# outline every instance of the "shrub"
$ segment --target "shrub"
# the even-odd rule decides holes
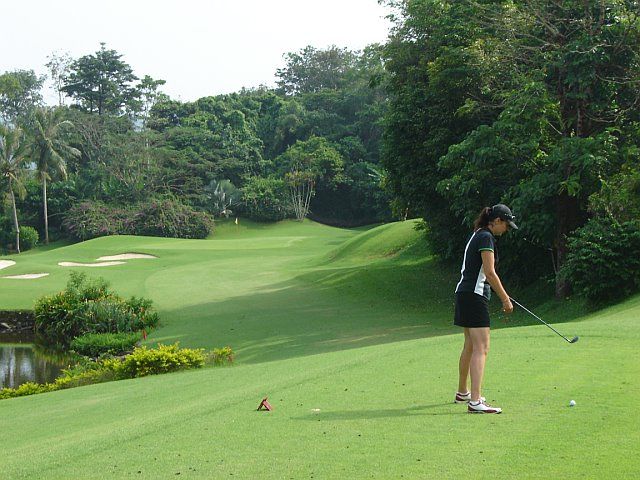
[[[137,235],[143,235],[178,238],[189,238],[193,239],[206,238],[211,232],[213,228],[213,218],[207,213],[198,211],[173,199],[162,199],[158,200],[152,200],[139,205],[135,214],[129,223],[131,231]]]
[[[74,313],[78,307],[78,299],[68,291],[63,291],[52,295],[43,297],[36,300],[34,311],[35,317],[35,331],[46,343],[51,344],[65,345],[69,340],[81,334],[81,323]]]
[[[21,385],[16,388],[6,388],[0,389],[0,400],[5,399],[29,395],[41,393],[45,393],[49,391],[56,390],[49,384],[40,384],[32,382],[28,382]]]
[[[131,332],[136,330],[137,319],[124,302],[119,299],[104,299],[81,304],[75,312],[83,331],[88,333]]]
[[[157,312],[153,311],[153,301],[149,299],[135,297],[131,297],[126,303],[129,308],[138,321],[136,324],[136,330],[149,329],[155,328],[159,322],[159,317]]]
[[[197,211],[175,199],[157,199],[141,203],[129,208],[122,208],[108,205],[101,202],[81,202],[70,209],[65,216],[63,223],[65,230],[73,237],[80,240],[84,240],[101,236],[122,234],[155,236],[179,238],[206,238],[210,233],[213,227],[213,219],[208,213]]]
[[[53,383],[49,384],[53,390],[57,390],[111,381],[118,380],[119,378],[116,370],[111,368],[105,362],[97,361],[90,361],[84,360],[69,368],[62,371],[61,375],[55,379]]]
[[[292,215],[286,199],[286,188],[284,180],[271,177],[266,178],[262,177],[251,177],[246,182],[242,190],[243,213],[250,218],[257,221],[277,221],[282,220]]]
[[[96,358],[104,354],[117,355],[122,355],[132,351],[136,345],[142,338],[139,333],[134,332],[132,333],[106,333],[86,334],[76,338],[70,343],[70,348],[78,354],[87,356],[92,358]]]
[[[32,227],[26,226],[20,226],[20,243],[21,251],[26,251],[31,249],[35,247],[38,243],[39,239],[39,235],[36,229]]]
[[[617,223],[607,219],[590,219],[585,226],[575,232],[569,240],[569,252],[561,273],[572,283],[575,292],[594,302],[603,302],[617,300],[640,290],[640,223],[634,222]]]
[[[71,207],[66,213],[63,222],[63,228],[74,238],[80,240],[85,240],[102,236],[113,235],[124,233],[124,228],[125,220],[132,215],[129,210],[110,206],[98,201],[85,201]]]
[[[16,237],[13,222],[10,218],[0,214],[0,252],[8,253],[10,251],[15,251],[15,241]],[[32,249],[38,244],[39,238],[37,230],[28,226],[20,226],[20,243],[21,251],[26,251]]]
[[[160,344],[157,349],[149,349],[145,346],[136,348],[133,353],[125,357],[122,363],[122,373],[128,377],[138,377],[155,374],[166,373],[185,369],[202,367],[205,363],[205,355],[203,349],[180,349],[177,343],[172,345],[164,345]]]
[[[135,348],[133,352],[122,359],[114,357],[97,360],[92,360],[81,357],[75,365],[62,371],[61,375],[52,382],[44,384],[26,383],[14,389],[10,388],[0,389],[0,400],[10,398],[98,383],[170,372],[192,368],[201,368],[207,359],[213,359],[214,365],[221,365],[225,360],[230,363],[233,358],[233,353],[230,347],[215,349],[207,354],[201,349],[180,349],[177,344],[167,346],[159,345],[157,349],[149,349],[145,347]]]
[[[109,292],[109,283],[101,277],[94,279],[88,279],[86,274],[80,272],[72,271],[67,284],[67,292],[74,296],[80,301],[94,301],[112,297],[116,297],[115,293]]]
[[[101,278],[89,281],[84,274],[73,272],[65,290],[54,295],[42,297],[35,302],[35,330],[46,343],[67,346],[74,338],[91,333],[112,333],[133,332],[145,329],[151,329],[158,325],[158,315],[152,309],[152,301],[134,297],[126,301],[110,290],[108,283]]]
[[[223,365],[225,362],[231,364],[234,359],[234,354],[231,347],[227,346],[222,348],[214,348],[207,356],[206,363],[211,364],[218,365]]]

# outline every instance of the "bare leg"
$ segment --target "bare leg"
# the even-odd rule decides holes
[[[468,379],[473,348],[469,332],[469,328],[464,327],[464,346],[460,356],[459,365],[459,381],[458,392],[463,393],[468,392]]]
[[[481,328],[472,328],[468,329],[473,348],[470,365],[471,387],[471,400],[475,402],[479,401],[481,394],[481,389],[486,359],[489,350],[490,332],[490,327],[483,327]]]

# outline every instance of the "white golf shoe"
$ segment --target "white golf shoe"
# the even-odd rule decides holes
[[[468,404],[468,413],[498,414],[502,413],[502,409],[497,407],[493,407],[485,403],[485,399],[481,398],[479,402],[474,402],[470,401]]]

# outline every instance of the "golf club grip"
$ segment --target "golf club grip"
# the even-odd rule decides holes
[[[546,324],[546,322],[525,307],[514,299],[510,297],[509,297],[511,301],[530,314],[542,322]]]

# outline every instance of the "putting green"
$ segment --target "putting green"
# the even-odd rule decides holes
[[[411,222],[354,230],[333,229],[308,222],[263,226],[241,221],[241,227],[225,224],[211,240],[197,241],[129,237],[112,237],[8,258],[18,262],[3,274],[50,272],[49,278],[1,283],[0,304],[18,308],[29,307],[38,295],[63,288],[70,269],[56,266],[59,261],[91,262],[100,256],[134,252],[157,255],[154,261],[132,260],[123,265],[88,271],[106,277],[121,294],[153,297],[164,325],[150,337],[149,342],[180,340],[183,345],[211,347],[229,344],[238,352],[237,365],[105,384],[2,401],[2,430],[11,436],[3,446],[2,478],[214,478],[454,478],[473,475],[478,478],[631,478],[640,468],[636,452],[640,439],[640,421],[633,400],[640,394],[637,349],[640,296],[611,308],[556,325],[567,336],[580,335],[580,342],[570,346],[542,325],[523,326],[531,320],[519,313],[506,327],[493,330],[484,394],[506,411],[500,416],[466,415],[465,406],[452,404],[461,338],[451,323],[451,292],[457,273],[431,260]],[[574,317],[581,303],[565,305],[550,301],[533,307],[549,321]],[[266,395],[276,410],[267,413],[254,410]]]

